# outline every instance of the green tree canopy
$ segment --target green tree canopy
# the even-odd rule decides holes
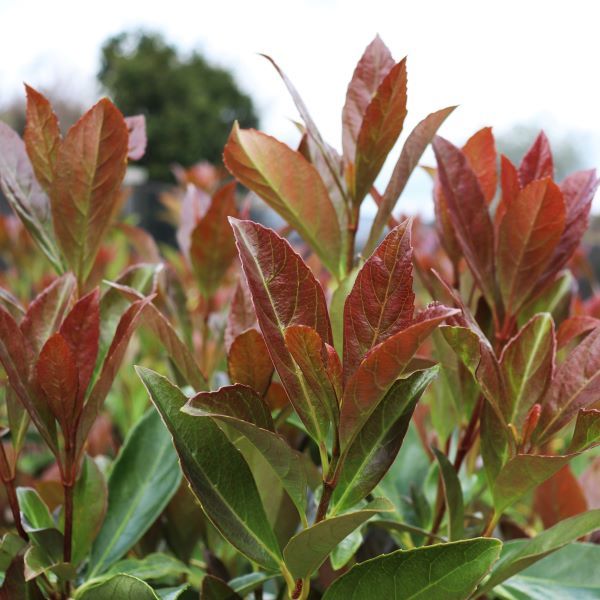
[[[144,32],[125,32],[108,39],[103,45],[98,79],[115,102],[124,113],[130,115],[144,113],[147,120],[148,147],[145,157],[139,162],[148,168],[150,179],[170,178],[169,167],[175,162],[188,166],[202,159],[220,163],[222,150],[234,120],[246,127],[257,127],[258,121],[251,98],[240,90],[229,71],[210,65],[197,51],[183,57],[174,46],[167,43],[160,34]]]

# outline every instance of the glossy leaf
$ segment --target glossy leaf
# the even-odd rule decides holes
[[[546,529],[565,519],[586,512],[587,504],[583,491],[569,465],[565,465],[551,477],[544,482],[535,490],[534,501],[534,509],[541,519]]]
[[[208,600],[242,600],[241,596],[234,592],[224,581],[219,578],[209,574],[204,577],[202,581],[201,598]]]
[[[217,290],[223,278],[236,255],[235,243],[228,220],[230,216],[237,217],[237,211],[235,205],[235,181],[224,186],[216,192],[206,213],[199,221],[191,233],[190,259],[199,289],[206,298],[211,298]]]
[[[50,337],[42,349],[36,367],[37,381],[44,393],[45,399],[53,415],[61,425],[65,436],[71,436],[73,428],[82,406],[78,402],[79,376],[75,356],[64,336],[59,332]]]
[[[351,443],[389,390],[395,381],[405,371],[414,355],[424,340],[438,325],[458,311],[441,306],[433,306],[428,309],[410,326],[389,338],[371,350],[346,385],[341,406],[340,423],[340,441],[343,450]]]
[[[407,99],[406,87],[407,83],[406,58],[391,68],[380,84],[367,107],[361,125],[356,143],[354,191],[353,195],[355,204],[359,204],[369,192],[387,157],[397,140],[402,130],[407,111],[406,107]]]
[[[243,386],[229,386],[214,392],[197,394],[182,408],[182,412],[198,417],[210,418],[225,425],[245,437],[266,460],[281,482],[303,519],[306,506],[308,479],[302,455],[291,448],[285,439],[275,432],[270,414],[263,402],[252,390]]]
[[[542,532],[535,537],[527,541],[515,540],[506,544],[500,559],[492,570],[490,576],[477,591],[480,596],[487,593],[497,585],[564,546],[593,531],[600,528],[600,510],[593,510],[567,519]]]
[[[236,338],[249,329],[258,329],[256,314],[249,289],[244,276],[240,276],[231,303],[228,314],[224,336],[225,346],[228,353],[232,344]]]
[[[248,329],[233,340],[228,352],[228,370],[231,381],[249,386],[263,397],[270,384],[274,368],[263,337],[256,329]]]
[[[432,448],[440,469],[441,479],[443,486],[445,500],[448,512],[448,539],[451,541],[460,540],[464,535],[464,502],[461,484],[454,466],[445,455],[436,448]]]
[[[596,566],[600,557],[600,548],[594,544],[572,543],[505,582],[502,586],[502,590],[517,600],[546,600],[550,598],[600,598],[600,578]]]
[[[570,317],[561,323],[557,332],[557,349],[559,350],[563,348],[578,337],[588,333],[600,326],[600,319],[585,315],[577,315]]]
[[[346,452],[336,488],[332,500],[333,509],[337,513],[349,509],[370,493],[384,476],[393,463],[397,456],[407,431],[416,404],[427,387],[437,374],[437,367],[423,372],[418,372],[394,383],[390,390],[368,420]]]
[[[33,169],[25,148],[25,144],[13,130],[4,123],[0,122],[0,187],[5,197],[13,210],[21,220],[27,230],[47,257],[56,271],[60,273],[64,272],[64,265],[53,234],[49,200],[42,190],[34,175]]]
[[[89,566],[89,578],[101,574],[124,555],[141,537],[159,516],[178,487],[181,477],[177,462],[177,456],[173,448],[170,437],[157,413],[152,410],[147,413],[130,432],[113,466],[108,481],[108,507],[102,527],[93,545]]]
[[[54,172],[54,179],[50,193],[53,223],[58,243],[70,267],[81,281],[85,280],[90,271],[100,244],[109,226],[119,200],[118,194],[125,172],[128,147],[128,130],[122,115],[110,101],[103,99],[85,114],[68,132],[57,154]]]
[[[44,190],[49,193],[54,177],[54,168],[58,151],[62,138],[57,117],[53,111],[49,102],[40,92],[25,84],[27,98],[26,121],[24,136],[25,146],[31,162],[37,180]]]
[[[128,574],[143,580],[157,580],[169,577],[178,577],[190,573],[190,568],[185,564],[171,555],[159,552],[146,554],[143,558],[126,558],[114,564],[109,570],[107,575],[121,573]]]
[[[510,406],[508,413],[508,422],[513,424],[519,432],[528,413],[535,403],[541,403],[547,388],[553,377],[556,347],[556,339],[553,320],[548,313],[543,313],[533,317],[506,346],[502,354],[500,362],[502,373],[506,384]]]
[[[382,512],[389,512],[393,510],[391,503],[383,498],[379,498],[374,500],[363,509],[353,512],[323,520],[301,531],[290,540],[284,549],[283,553],[286,566],[294,579],[301,579],[308,578],[322,564],[337,545],[352,532],[377,513]]]
[[[521,187],[525,187],[535,180],[540,180],[547,177],[552,178],[554,174],[554,170],[553,159],[548,139],[542,130],[531,147],[522,159],[518,172]]]
[[[158,597],[152,588],[142,580],[127,574],[118,574],[108,579],[99,581],[98,583],[92,583],[82,587],[75,595],[75,600],[103,600],[121,598],[129,598],[139,600],[158,600]]]
[[[353,287],[345,302],[344,313],[344,380],[347,381],[356,370],[364,357],[372,348],[408,326],[412,322],[414,309],[413,279],[412,274],[411,220],[406,220],[388,234],[359,272]]]
[[[382,201],[379,206],[363,252],[367,256],[376,245],[387,223],[390,216],[412,173],[418,164],[425,150],[445,120],[453,111],[456,107],[452,106],[429,114],[426,118],[419,122],[407,138],[383,195]]]
[[[487,204],[491,203],[495,196],[497,184],[497,159],[494,138],[491,127],[485,127],[477,132],[467,140],[462,150],[478,180],[483,194]]]
[[[578,412],[574,432],[568,448],[568,453],[582,452],[600,443],[600,409],[582,409]]]
[[[356,144],[363,120],[368,106],[384,78],[394,66],[395,62],[389,50],[379,36],[377,35],[365,50],[355,69],[347,90],[345,102],[342,112],[342,143],[344,156],[349,162],[354,162],[356,153]]]
[[[552,258],[565,226],[565,206],[561,191],[551,180],[542,180],[533,182],[523,189],[515,201],[510,204],[499,226],[498,237],[498,274],[500,291],[508,314],[516,315],[535,287]]]
[[[231,173],[244,185],[256,193],[294,228],[312,248],[332,274],[337,277],[340,273],[341,235],[335,210],[324,185],[315,168],[299,153],[271,137],[254,130],[241,130],[235,125],[224,151],[224,162]]]
[[[600,382],[600,329],[596,329],[587,336],[568,356],[558,369],[544,403],[540,421],[535,434],[536,443],[541,443],[551,435],[559,430],[572,420],[580,409],[590,407],[597,401]]]
[[[331,344],[331,332],[323,290],[308,268],[287,242],[272,231],[249,221],[232,220],[241,261],[252,296],[259,324],[272,360],[291,401],[310,434],[318,441],[326,438],[328,429],[327,410],[322,400],[314,395],[285,345],[284,332],[286,328],[295,325],[303,325],[315,329],[325,343]]]
[[[37,356],[49,337],[59,329],[67,309],[71,302],[73,293],[76,285],[76,281],[72,274],[68,273],[58,278],[47,287],[31,302],[23,319],[20,324],[20,328]]]
[[[179,411],[188,400],[181,391],[164,378],[149,370],[138,367],[137,371],[171,435],[180,459],[181,466],[206,515],[227,540],[252,560],[270,570],[276,570],[281,560],[281,552],[268,521],[251,473],[243,458],[215,423],[210,419],[199,419]]]
[[[477,178],[464,153],[443,138],[438,136],[434,139],[433,146],[438,166],[438,174],[443,193],[447,203],[449,217],[464,257],[474,277],[489,303],[493,303],[495,296],[494,267],[494,237],[492,224],[488,212],[486,201]]]
[[[404,600],[423,598],[442,598],[446,600],[463,600],[468,597],[499,556],[502,544],[499,540],[480,538],[475,539],[425,547],[407,551],[399,550],[387,555],[383,555],[356,565],[334,582],[324,595],[322,600],[367,600],[375,597],[380,598],[400,597]]]

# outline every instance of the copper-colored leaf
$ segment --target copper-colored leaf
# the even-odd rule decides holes
[[[498,271],[499,285],[506,311],[510,315],[516,315],[535,287],[539,279],[551,260],[564,228],[565,220],[565,207],[562,195],[558,187],[551,181],[547,179],[534,181],[522,190],[516,200],[509,205],[499,226],[498,237]]]
[[[68,343],[61,333],[55,333],[47,341],[41,351],[36,367],[37,380],[44,393],[47,402],[53,415],[61,425],[65,435],[71,435],[73,426],[82,405],[78,402],[79,376],[75,356]]]
[[[145,116],[142,114],[125,117],[128,130],[128,158],[132,160],[138,160],[143,157],[147,146],[146,123]]]
[[[557,337],[557,347],[559,350],[563,348],[579,336],[586,334],[600,326],[600,319],[585,315],[575,315],[563,321],[558,328]]]
[[[346,385],[342,401],[340,419],[340,441],[343,449],[352,441],[396,380],[401,376],[422,343],[431,332],[447,318],[459,312],[455,309],[437,305],[429,308],[410,326],[398,332],[372,349],[361,363]]]
[[[600,409],[593,409],[582,409],[578,412],[575,426],[572,438],[568,448],[568,453],[581,452],[600,444]]]
[[[323,341],[330,344],[332,337],[323,290],[309,269],[288,243],[274,232],[256,223],[231,219],[243,268],[252,296],[259,324],[274,365],[293,405],[312,436],[319,440],[325,438],[329,423],[320,421],[315,413],[321,403],[312,393],[302,374],[285,345],[284,332],[287,327],[294,325],[303,325],[315,329]]]
[[[211,298],[218,288],[224,276],[236,255],[235,243],[228,220],[228,216],[237,216],[237,211],[235,205],[235,181],[221,188],[213,197],[209,209],[201,219],[191,233],[190,259],[199,288],[206,298]]]
[[[344,382],[348,380],[369,350],[409,325],[412,321],[414,309],[414,295],[413,291],[411,234],[412,220],[407,220],[390,232],[361,269],[344,305]]]
[[[600,508],[600,457],[596,457],[582,475],[579,480],[587,501],[588,505],[590,509],[596,509]]]
[[[255,130],[242,130],[235,124],[224,151],[224,162],[231,173],[243,184],[258,195],[294,227],[320,258],[324,265],[336,276],[340,276],[341,234],[335,209],[328,195],[324,184],[314,166],[299,153],[273,138]]]
[[[551,477],[536,488],[534,498],[534,508],[542,520],[544,527],[548,528],[569,517],[585,512],[587,508],[587,503],[582,489],[569,466],[565,465]]]
[[[592,407],[600,395],[600,327],[590,333],[579,345],[574,348],[558,369],[543,404],[543,409],[538,428],[535,434],[536,441],[541,444],[550,436],[561,429],[571,421],[580,409]]]
[[[487,203],[489,205],[495,196],[497,184],[497,158],[495,146],[495,142],[491,127],[485,127],[477,132],[469,138],[463,147],[463,151],[469,163],[479,182],[482,192]]]
[[[228,368],[231,381],[248,386],[257,392],[260,396],[264,396],[270,384],[274,368],[262,335],[256,329],[249,329],[235,338],[228,351]]]
[[[497,230],[508,208],[517,198],[521,190],[518,171],[515,166],[506,156],[501,155],[501,196],[494,217],[494,223]]]
[[[49,102],[45,97],[30,86],[25,85],[27,98],[26,121],[24,136],[25,145],[37,179],[44,190],[49,193],[53,181],[54,167],[59,146],[62,138],[57,118]]]
[[[355,158],[356,144],[366,110],[382,81],[394,66],[395,62],[389,50],[378,34],[366,48],[355,69],[347,90],[345,103],[342,112],[342,144],[344,156],[347,161],[354,162]]]
[[[519,179],[522,187],[526,186],[533,181],[545,178],[552,178],[554,174],[554,168],[552,155],[548,139],[542,130],[531,147],[523,158],[519,168]]]
[[[257,328],[257,322],[256,315],[250,294],[243,274],[238,281],[228,314],[227,323],[224,336],[226,349],[228,352],[234,340],[248,329]]]
[[[85,114],[69,131],[59,149],[55,164],[54,179],[50,193],[53,223],[59,245],[69,265],[81,282],[86,278],[91,268],[101,242],[110,223],[119,200],[118,194],[125,172],[128,147],[128,130],[122,115],[109,100],[103,99]]]
[[[363,253],[368,255],[376,245],[400,196],[406,185],[410,176],[418,164],[422,155],[445,120],[456,107],[451,106],[432,113],[418,123],[408,136],[403,146],[398,160],[395,166],[380,203],[366,244]]]
[[[79,376],[79,399],[82,403],[94,370],[98,353],[100,328],[99,291],[97,288],[81,298],[74,306],[61,325],[60,333],[69,345],[74,357]]]
[[[354,191],[353,195],[355,204],[359,204],[369,192],[387,157],[397,140],[402,130],[407,111],[406,106],[407,98],[406,87],[407,83],[406,60],[405,58],[391,69],[382,81],[366,110],[358,136],[356,145]]]
[[[463,254],[475,278],[489,303],[493,304],[495,296],[494,267],[494,240],[493,229],[486,202],[478,180],[463,152],[438,135],[434,140],[433,146],[438,164],[438,173],[443,193],[447,203],[449,216]]]

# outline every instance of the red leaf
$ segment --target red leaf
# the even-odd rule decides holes
[[[569,466],[565,465],[551,477],[536,488],[534,498],[534,509],[541,517],[544,527],[548,528],[569,517],[585,512],[587,508],[587,503],[582,489]]]
[[[237,211],[235,205],[235,181],[221,188],[213,197],[209,209],[201,219],[191,233],[190,259],[200,290],[206,298],[212,298],[236,255],[235,243],[228,220],[228,216],[237,216]]]
[[[414,295],[413,291],[411,234],[412,220],[407,220],[391,231],[360,270],[353,287],[345,302],[344,311],[344,381],[346,382],[355,371],[367,352],[376,345],[408,326],[412,321],[414,309]]]
[[[463,151],[469,163],[479,182],[482,192],[487,203],[489,205],[495,196],[497,184],[497,158],[494,138],[491,127],[486,127],[473,134],[463,147]]]
[[[571,317],[562,322],[558,329],[557,336],[557,347],[559,350],[563,348],[576,338],[593,330],[600,326],[600,319],[584,315],[577,315],[572,317]]]
[[[426,118],[419,122],[407,138],[404,144],[399,158],[395,166],[378,208],[363,254],[369,254],[376,245],[400,196],[406,185],[410,176],[418,164],[425,150],[444,121],[456,107],[452,106],[429,114]]]
[[[538,283],[540,277],[549,264],[564,229],[565,217],[565,208],[562,194],[559,189],[552,181],[546,179],[530,183],[521,191],[517,199],[507,207],[506,213],[499,226],[498,237],[498,271],[499,285],[506,311],[510,315],[516,315]]]
[[[145,152],[147,144],[146,125],[145,115],[136,115],[134,116],[125,117],[125,122],[128,129],[128,158],[132,160],[138,160],[142,158]]]
[[[79,376],[79,401],[82,402],[93,374],[98,354],[100,327],[99,290],[97,288],[81,298],[73,307],[61,326],[60,333],[69,345],[74,357]]]
[[[318,416],[322,419],[337,424],[339,416],[338,405],[339,401],[335,387],[335,381],[331,379],[328,368],[329,354],[319,334],[312,328],[302,325],[294,325],[285,329],[284,337],[287,348],[303,374],[314,395],[320,402],[317,406]]]
[[[539,180],[548,177],[553,179],[554,171],[553,160],[549,142],[543,131],[538,136],[533,144],[523,158],[519,168],[519,178],[521,187],[525,187],[534,180]]]
[[[355,204],[359,204],[369,192],[387,157],[397,140],[402,130],[407,111],[406,106],[407,98],[406,87],[407,83],[406,60],[405,58],[390,70],[381,83],[366,110],[358,136],[356,145],[354,191],[353,196]]]
[[[521,186],[517,169],[513,164],[506,156],[501,155],[501,197],[495,215],[495,225],[497,229],[503,218],[508,208],[517,198],[521,190]]]
[[[494,302],[495,292],[494,269],[494,240],[493,229],[485,199],[479,183],[463,152],[438,135],[434,140],[433,146],[438,164],[438,174],[443,192],[447,203],[449,216],[463,254],[479,286],[491,306]]]
[[[600,394],[600,327],[590,333],[579,345],[575,347],[560,366],[557,371],[543,405],[543,409],[539,424],[534,436],[537,444],[542,444],[554,433],[560,430],[572,420],[580,409],[592,407],[597,401]]]
[[[256,329],[249,329],[234,339],[228,352],[228,365],[229,375],[232,382],[246,385],[256,391],[260,396],[264,396],[270,384],[274,367],[269,355],[267,347],[261,334]]]
[[[343,449],[352,441],[396,380],[401,376],[422,343],[431,332],[447,318],[460,311],[437,305],[426,310],[413,325],[400,331],[371,350],[361,363],[346,385],[341,406],[340,423],[340,442]]]
[[[285,344],[284,329],[293,325],[303,325],[315,329],[324,342],[331,344],[332,335],[323,290],[309,269],[288,243],[274,232],[256,223],[231,219],[241,260],[256,311],[258,321],[274,365],[293,405],[312,436],[318,439],[324,439],[328,425],[314,418],[314,399],[303,377]]]
[[[244,185],[257,194],[272,208],[293,226],[319,257],[325,266],[337,277],[340,273],[341,235],[335,209],[328,195],[324,184],[314,166],[300,154],[274,138],[254,130],[242,130],[235,124],[224,151],[224,162],[230,172]]]
[[[53,111],[49,101],[41,94],[29,86],[25,85],[27,98],[26,121],[24,140],[27,152],[37,179],[44,190],[49,193],[54,176],[54,167],[58,151],[62,138],[57,117]]]
[[[73,426],[81,409],[81,404],[78,400],[79,376],[74,354],[69,344],[61,333],[55,333],[47,341],[41,351],[36,367],[37,380],[45,395],[46,400],[52,413],[60,424],[66,437],[70,436],[73,431]]]
[[[103,99],[85,114],[69,131],[59,149],[56,160],[53,185],[50,193],[54,228],[59,245],[69,265],[81,282],[86,278],[92,266],[100,244],[110,223],[119,200],[119,191],[125,172],[127,157],[128,132],[123,116],[109,100]]]
[[[57,279],[40,293],[29,306],[27,312],[20,325],[21,330],[37,356],[50,335],[56,332],[63,320],[65,313],[71,302],[76,285],[76,281],[72,274],[68,273]]]
[[[249,329],[254,328],[258,330],[256,315],[250,294],[243,274],[238,281],[228,314],[227,323],[224,336],[226,349],[228,353],[234,339]]]
[[[381,83],[395,64],[394,60],[389,50],[378,34],[365,50],[355,69],[347,90],[345,102],[342,113],[342,143],[344,156],[347,161],[355,162],[356,144],[366,110]]]

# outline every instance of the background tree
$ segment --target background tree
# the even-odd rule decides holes
[[[108,39],[101,49],[101,65],[98,75],[98,80],[125,114],[145,114],[147,121],[148,149],[140,164],[147,166],[150,179],[170,178],[169,168],[174,162],[189,165],[203,159],[212,162],[220,162],[222,150],[234,120],[246,127],[257,127],[258,121],[251,98],[240,90],[229,71],[209,64],[198,52],[183,56],[159,34],[146,32],[125,32]]]

